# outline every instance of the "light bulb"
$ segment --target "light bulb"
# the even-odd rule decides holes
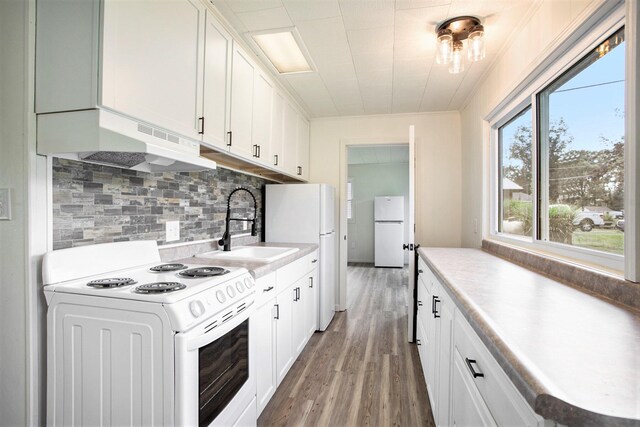
[[[449,64],[452,58],[453,48],[453,39],[451,30],[443,29],[438,32],[437,43],[437,51],[436,62],[439,64]]]
[[[477,25],[472,27],[469,33],[467,46],[468,52],[468,59],[473,62],[476,62],[484,59],[485,55],[484,33],[484,29],[482,25]]]
[[[455,41],[453,44],[453,50],[451,62],[449,64],[449,73],[453,74],[457,74],[463,72],[464,70],[463,42],[461,41]]]

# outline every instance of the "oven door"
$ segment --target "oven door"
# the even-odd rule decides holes
[[[185,426],[234,426],[240,418],[245,419],[247,410],[251,411],[250,404],[255,414],[255,401],[256,387],[249,336],[249,315],[252,310],[248,309],[213,329],[207,329],[206,322],[185,333],[179,333],[175,335],[176,362],[176,425]]]

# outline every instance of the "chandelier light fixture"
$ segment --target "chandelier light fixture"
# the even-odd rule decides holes
[[[453,74],[457,74],[464,71],[465,63],[465,56],[464,52],[466,44],[466,54],[468,61],[475,62],[482,60],[485,56],[484,29],[478,18],[470,16],[462,16],[445,21],[439,25],[436,30],[437,36],[437,50],[436,63],[444,65],[448,65],[449,72]]]

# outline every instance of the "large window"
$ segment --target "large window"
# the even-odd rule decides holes
[[[547,205],[546,223],[548,232],[541,237],[552,241],[619,254],[623,253],[624,233],[615,227],[624,216],[623,195],[624,169],[624,31],[622,28],[602,43],[559,78],[538,94],[539,126],[539,139],[545,155],[541,177],[546,191],[541,206]]]
[[[532,199],[533,190],[532,159],[531,107],[527,108],[507,123],[499,128],[499,145],[500,149],[499,160],[500,178],[499,182],[500,188],[499,194],[500,212],[499,231],[509,234],[520,235],[531,235],[532,229],[532,214],[533,210]]]
[[[522,107],[503,119],[494,127],[497,137],[497,188],[496,231],[505,236],[523,236],[533,242],[545,243],[622,256],[624,243],[624,104],[625,82],[624,27],[615,31],[547,85],[531,94]]]

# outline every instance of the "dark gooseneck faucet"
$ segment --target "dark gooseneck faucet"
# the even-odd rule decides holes
[[[219,245],[223,245],[223,251],[231,251],[230,221],[236,221],[251,222],[251,236],[257,236],[256,222],[257,212],[257,203],[254,195],[247,189],[243,187],[238,187],[229,194],[227,201],[227,209],[225,223],[225,231],[222,237],[218,242]],[[252,219],[246,218],[231,218],[231,212],[230,203],[233,195],[240,191],[244,191],[250,194],[254,203],[254,214]]]

